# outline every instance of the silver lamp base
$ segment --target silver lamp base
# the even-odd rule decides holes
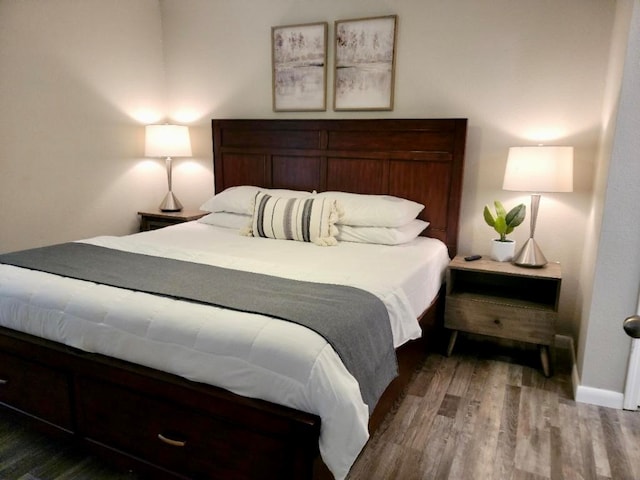
[[[174,195],[172,191],[169,191],[162,202],[160,206],[160,211],[174,212],[181,211],[183,207],[179,201]]]
[[[547,264],[547,260],[533,238],[534,237],[530,237],[518,253],[513,260],[514,264],[522,267],[535,268],[539,268],[543,267]]]

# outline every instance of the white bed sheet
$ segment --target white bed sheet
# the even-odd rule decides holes
[[[320,453],[337,480],[344,478],[367,440],[368,407],[363,403],[357,384],[331,346],[318,334],[296,324],[259,315],[232,311],[66,278],[0,264],[0,325],[66,344],[87,351],[108,355],[179,375],[191,380],[219,386],[241,395],[262,399],[319,415],[321,419]],[[238,231],[192,222],[171,227],[124,237],[97,237],[83,242],[122,250],[191,261],[309,281],[349,285],[367,290],[382,299],[389,312],[395,347],[421,335],[416,319],[429,305],[439,290],[449,258],[443,242],[423,237],[398,247],[344,242],[330,248],[306,243],[239,236]]]

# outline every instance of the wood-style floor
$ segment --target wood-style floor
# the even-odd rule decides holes
[[[572,402],[568,362],[559,351],[554,376],[547,379],[539,372],[537,351],[497,347],[492,343],[460,339],[451,358],[432,353],[416,374],[406,395],[372,438],[351,471],[348,480],[487,479],[539,480],[547,479],[640,480],[640,412],[628,412]],[[117,471],[69,445],[54,441],[23,428],[14,415],[0,408],[0,480],[135,480],[135,475]]]
[[[493,342],[467,340],[456,345],[453,356],[430,355],[414,378],[406,395],[400,403],[394,415],[388,417],[370,441],[350,473],[349,480],[487,479],[536,480],[550,479],[640,480],[640,412],[631,412],[577,403],[572,400],[569,351],[557,351],[554,375],[548,379],[542,375],[536,350],[497,347]]]
[[[92,457],[88,456],[74,444],[65,441],[55,440],[25,428],[21,418],[17,415],[0,407],[0,480],[136,480],[135,476],[124,472],[120,472],[108,465]]]

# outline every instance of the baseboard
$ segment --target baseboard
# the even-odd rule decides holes
[[[623,409],[624,396],[622,393],[613,391],[583,386],[578,386],[576,390],[575,399],[576,402],[585,403],[617,409]]]
[[[570,354],[571,369],[571,373],[572,391],[575,400],[576,398],[578,389],[580,385],[580,378],[578,372],[574,345],[573,338],[569,336],[561,335],[555,335],[555,349],[561,349],[568,350]]]
[[[590,387],[581,385],[580,377],[578,372],[574,346],[572,337],[567,336],[557,335],[555,339],[556,348],[564,348],[569,349],[571,354],[572,374],[572,385],[575,402],[586,403],[606,407],[617,409],[622,409],[624,401],[624,393]]]

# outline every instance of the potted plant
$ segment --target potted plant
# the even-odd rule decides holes
[[[487,224],[492,227],[501,237],[493,240],[491,256],[494,260],[501,261],[509,261],[513,258],[515,250],[515,241],[506,238],[511,232],[524,221],[526,213],[526,205],[520,204],[513,208],[508,213],[501,202],[496,200],[494,201],[495,211],[495,216],[490,210],[488,206],[484,207],[483,215]]]

